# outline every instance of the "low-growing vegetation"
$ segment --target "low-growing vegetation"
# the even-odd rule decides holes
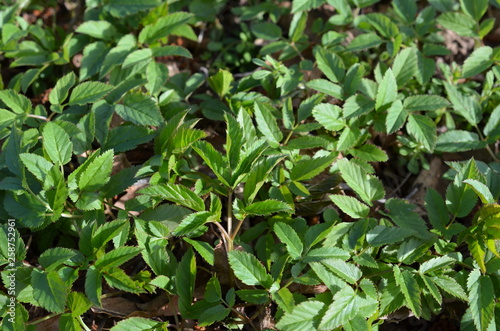
[[[3,1],[0,6],[0,143],[0,219],[0,264],[1,268],[0,311],[2,330],[354,330],[391,330],[397,322],[402,329],[500,330],[500,51],[499,0],[192,0]]]

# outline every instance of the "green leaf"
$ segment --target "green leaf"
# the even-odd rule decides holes
[[[81,174],[78,183],[78,187],[82,190],[95,191],[102,187],[109,181],[113,165],[114,158],[113,157],[113,150],[109,150],[96,158],[89,164]]]
[[[54,165],[41,156],[35,154],[27,153],[21,153],[19,157],[27,169],[39,180],[43,183],[50,178],[49,172]]]
[[[436,152],[445,152],[450,153],[461,152],[485,148],[487,144],[485,141],[481,141],[477,133],[461,130],[450,130],[438,136],[436,144]]]
[[[268,140],[271,147],[278,147],[280,142],[283,138],[283,135],[276,122],[276,118],[273,116],[272,112],[273,108],[266,104],[257,101],[254,104],[255,118],[257,125],[258,130],[264,135],[264,137]]]
[[[208,80],[209,85],[221,98],[225,96],[229,91],[232,83],[234,79],[232,74],[228,71],[222,69],[218,69],[220,70],[216,74],[209,77]]]
[[[21,95],[16,92],[12,90],[0,90],[0,100],[11,109],[14,113],[21,114],[29,113],[32,108],[31,102],[28,98],[23,95]]]
[[[440,270],[449,265],[456,262],[456,260],[455,259],[448,256],[443,256],[434,258],[431,259],[426,261],[420,265],[419,272],[424,274],[427,273],[431,273],[435,271]]]
[[[98,250],[104,246],[108,242],[121,232],[123,228],[127,225],[128,221],[124,220],[113,220],[115,221],[108,222],[98,227],[93,233],[91,239],[91,246],[94,250]],[[80,246],[80,250],[83,251],[81,244]]]
[[[177,266],[175,282],[176,290],[177,294],[179,297],[179,307],[180,313],[184,315],[188,313],[191,306],[193,295],[195,283],[196,273],[196,260],[193,252],[191,248],[189,248],[182,258],[181,262]]]
[[[377,92],[375,105],[375,109],[379,110],[379,109],[392,103],[397,99],[397,94],[398,86],[394,75],[392,69],[387,69],[383,78],[378,88]]]
[[[325,129],[333,131],[338,131],[345,127],[345,123],[341,116],[342,111],[341,108],[335,105],[322,103],[314,107],[312,112],[313,116]]]
[[[430,118],[423,115],[415,114],[410,114],[408,120],[407,127],[408,133],[412,136],[425,147],[428,151],[432,152],[436,144],[437,138],[437,131],[436,124]]]
[[[138,93],[128,93],[123,100],[123,104],[117,105],[115,109],[116,113],[125,120],[140,125],[149,125],[158,126],[164,121],[159,109],[158,104],[146,94]]]
[[[421,306],[420,289],[412,273],[406,270],[401,271],[398,266],[394,266],[393,269],[396,282],[400,288],[404,295],[407,307],[412,310],[412,311],[418,319],[421,314],[422,310]]]
[[[95,263],[95,267],[99,269],[99,270],[103,270],[108,269],[113,267],[117,267],[139,254],[142,250],[142,248],[131,246],[123,246],[114,249],[104,255],[98,259]]]
[[[276,222],[273,227],[275,233],[278,238],[285,244],[290,255],[294,259],[298,259],[302,255],[303,249],[303,244],[300,238],[293,228],[287,224],[282,222]]]
[[[378,225],[366,233],[366,238],[367,242],[372,246],[376,247],[379,246],[391,244],[401,241],[414,233],[413,231],[408,229],[395,227],[390,227]]]
[[[419,111],[432,111],[440,109],[448,106],[449,102],[444,98],[439,96],[433,95],[413,95],[415,96],[410,96],[405,99],[403,105],[405,110],[410,112]]]
[[[370,211],[370,208],[353,197],[341,195],[329,195],[330,199],[345,213],[352,217],[352,218],[357,219],[367,217]]]
[[[306,11],[313,8],[317,8],[322,5],[326,1],[324,0],[293,0],[292,7],[292,14],[295,13],[302,11]]]
[[[89,44],[84,48],[80,68],[80,74],[79,78],[80,82],[98,73],[100,70],[109,49],[103,41],[99,41],[94,43]],[[96,81],[92,83],[97,83]]]
[[[69,136],[63,128],[54,122],[49,122],[45,124],[42,132],[43,142],[43,146],[45,151],[51,160],[55,163],[61,165],[68,163],[71,159],[72,152],[73,146],[70,140]]]
[[[327,156],[318,157],[310,159],[303,159],[295,163],[290,173],[290,179],[293,181],[302,181],[311,179],[319,174],[329,166],[330,166],[336,157],[334,154],[331,154]]]
[[[268,178],[271,172],[274,168],[283,158],[282,156],[274,156],[265,159],[252,168],[249,173],[245,184],[244,191],[244,199],[246,203],[252,203],[258,193],[258,192]]]
[[[167,36],[174,32],[176,28],[182,25],[187,23],[193,16],[193,14],[184,12],[176,12],[162,17],[157,20],[152,24],[148,25],[142,29],[139,35],[139,42],[145,44],[149,44],[157,42],[158,40]]]
[[[484,184],[474,179],[467,179],[463,181],[463,182],[471,186],[472,188],[480,198],[483,203],[486,204],[491,204],[496,202],[496,201],[491,192],[489,188]]]
[[[325,304],[319,301],[305,301],[294,307],[292,311],[285,314],[279,321],[276,325],[277,328],[284,331],[311,330],[317,329],[317,325],[319,321],[318,313],[322,310]]]
[[[168,183],[163,184],[152,185],[145,188],[140,191],[143,194],[162,198],[174,202],[192,209],[196,211],[205,211],[205,205],[203,199],[194,192],[187,187],[183,185],[174,184]]]
[[[102,274],[106,280],[109,286],[114,288],[132,293],[144,293],[145,291],[138,283],[133,280],[126,274],[124,270],[117,268],[111,268]]]
[[[381,38],[375,33],[370,33],[364,33],[359,35],[355,37],[347,47],[346,50],[354,52],[364,50],[378,46],[383,42],[382,38]]]
[[[232,186],[229,184],[230,180],[230,175],[228,171],[229,167],[227,160],[220,152],[215,149],[212,145],[205,141],[196,141],[192,146],[195,151],[199,154],[204,161],[206,165],[210,168],[221,182],[228,187]]]
[[[157,47],[153,48],[153,57],[174,56],[180,56],[192,59],[193,57],[189,50],[183,47],[174,45],[165,45],[167,46]]]
[[[260,22],[253,24],[250,28],[250,29],[254,35],[258,38],[260,38],[266,40],[275,40],[279,39],[282,35],[282,31],[280,27],[276,24],[271,22]]]
[[[55,86],[52,90],[49,95],[49,99],[50,103],[54,105],[58,105],[62,104],[67,97],[69,89],[75,84],[76,80],[76,75],[72,72],[69,73],[58,80]]]
[[[324,73],[329,80],[335,83],[343,81],[345,74],[345,68],[344,64],[342,60],[339,56],[332,52],[323,48],[316,47],[314,50],[314,54],[317,64],[318,68]]]
[[[409,114],[404,108],[402,103],[400,100],[396,100],[391,106],[388,110],[385,125],[386,123],[386,132],[389,134],[393,133],[401,128],[404,124]]]
[[[468,56],[463,65],[462,76],[466,78],[474,76],[483,72],[487,70],[494,62],[492,59],[493,49],[488,46],[484,46],[476,49]],[[473,2],[469,0],[465,1]]]
[[[148,65],[146,69],[146,75],[147,83],[145,86],[148,91],[153,95],[157,95],[161,90],[164,84],[169,76],[169,72],[167,67],[163,64],[152,61]]]
[[[31,282],[37,285],[33,287],[33,297],[40,306],[51,312],[58,313],[63,313],[64,311],[67,293],[68,289],[60,277],[57,272],[44,272],[35,268],[31,274]]]
[[[471,17],[476,21],[479,22],[482,17],[486,12],[488,8],[488,0],[460,0],[460,4],[462,9],[465,13]]]
[[[136,50],[127,55],[122,65],[122,69],[124,69],[137,65],[142,68],[149,64],[153,59],[153,53],[151,49],[149,48],[144,48],[146,49],[142,49]]]
[[[204,260],[209,264],[213,266],[214,266],[214,248],[208,243],[202,241],[198,241],[190,239],[191,238],[184,237],[183,240],[191,244]]]
[[[360,196],[362,200],[370,206],[372,206],[372,201],[382,199],[385,194],[383,186],[379,179],[372,175],[367,174],[360,166],[353,162],[343,159],[337,163],[342,174],[342,177],[351,188]]]
[[[351,263],[346,262],[338,258],[334,258],[330,259],[321,261],[322,264],[332,271],[338,276],[347,282],[351,284],[356,284],[362,275],[362,271],[358,267]]]
[[[87,103],[93,103],[104,97],[110,91],[114,88],[112,85],[106,84],[99,82],[85,82],[76,86],[73,90],[70,97],[68,105],[74,105],[76,104],[83,105]]]
[[[172,234],[176,236],[191,235],[197,231],[204,224],[208,222],[213,218],[214,218],[214,214],[210,212],[206,211],[199,211],[201,212],[192,213],[185,217]]]
[[[342,87],[337,84],[336,84],[324,79],[315,79],[307,82],[306,85],[307,87],[325,94],[340,100],[344,100],[344,93]]]
[[[104,7],[105,10],[115,17],[119,18],[123,18],[125,16],[132,15],[144,11],[151,9],[160,5],[160,1],[156,0],[143,0],[139,1],[125,0],[109,0]]]
[[[445,28],[453,31],[462,36],[469,37],[477,37],[476,28],[476,21],[472,18],[464,14],[456,12],[446,12],[441,15],[437,18],[437,22]]]
[[[55,270],[57,267],[66,262],[76,255],[74,251],[67,248],[57,247],[56,248],[52,248],[45,251],[39,257],[38,261],[43,268],[48,272]]]
[[[426,193],[425,198],[425,207],[427,211],[430,222],[435,229],[441,232],[446,231],[446,227],[450,220],[450,218],[445,202],[440,194],[436,190],[429,188]]]
[[[365,144],[353,149],[349,150],[349,153],[356,157],[365,161],[372,162],[384,162],[388,160],[388,157],[385,151],[374,145],[369,144]]]
[[[282,212],[293,213],[293,208],[288,204],[284,202],[271,199],[266,200],[253,203],[247,206],[241,211],[247,215],[257,215],[264,216],[269,215],[275,213]]]
[[[489,276],[485,275],[481,275],[480,269],[474,269],[469,275],[467,282],[467,286],[469,294],[468,297],[472,315],[473,315],[474,323],[477,329],[483,331],[487,330],[490,324],[495,319],[495,290],[492,282]]]
[[[356,293],[350,286],[346,286],[339,291],[334,295],[332,304],[328,308],[323,317],[319,326],[318,330],[331,330],[346,324],[357,316],[364,318],[368,318],[375,313],[378,307],[378,303],[377,300],[371,297],[367,297],[364,293]]]
[[[415,20],[417,13],[417,1],[413,0],[396,0],[392,2],[392,5],[396,13],[405,20],[406,23],[413,23]]]
[[[446,205],[450,213],[451,213],[457,217],[463,217],[470,213],[476,204],[477,200],[476,194],[471,187],[462,182],[467,179],[479,179],[479,171],[475,162],[472,158],[459,172],[455,177],[453,183],[448,186],[446,192]]]
[[[79,292],[70,292],[68,296],[67,303],[68,307],[71,311],[71,314],[73,317],[77,317],[85,313],[92,305],[92,304],[89,300],[83,293]]]
[[[102,276],[101,272],[96,269],[95,266],[90,266],[87,270],[85,281],[85,293],[92,303],[98,306],[101,306],[102,284]]]
[[[428,231],[425,221],[415,212],[416,206],[408,201],[406,200],[395,198],[387,200],[385,206],[388,211],[387,216],[389,216],[393,222],[401,228],[410,230],[414,231],[414,235],[422,239],[428,239],[430,234]]]
[[[415,48],[406,48],[399,52],[394,61],[392,69],[397,82],[398,86],[402,86],[406,84],[410,79],[418,73],[418,59]]]
[[[129,330],[141,331],[158,330],[161,326],[162,322],[155,321],[150,319],[139,317],[132,317],[123,319],[109,330],[116,331],[131,331]],[[133,3],[136,4],[136,2]]]
[[[269,289],[273,281],[271,276],[267,273],[264,267],[260,262],[255,256],[251,254],[246,252],[233,250],[228,253],[229,262],[233,270],[236,277],[241,280],[244,284],[251,285],[259,285]]]
[[[88,35],[95,38],[99,39],[108,40],[112,40],[116,38],[117,32],[113,25],[107,21],[97,21],[91,20],[85,22],[79,26],[76,30],[76,32]]]
[[[457,298],[467,301],[468,300],[467,295],[459,283],[454,279],[448,276],[444,275],[439,275],[441,276],[431,277],[432,281],[443,290]]]
[[[449,99],[452,102],[454,111],[460,115],[467,120],[470,124],[474,126],[480,122],[482,113],[482,109],[475,95],[466,95],[458,91],[457,87],[445,81],[444,86]]]

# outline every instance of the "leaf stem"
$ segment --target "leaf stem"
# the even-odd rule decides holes
[[[228,238],[227,247],[228,245],[227,250],[228,252],[232,250],[233,250],[233,240],[231,235],[232,231],[233,212],[232,209],[232,195],[233,193],[230,188],[228,191],[227,213],[227,230],[226,234]]]

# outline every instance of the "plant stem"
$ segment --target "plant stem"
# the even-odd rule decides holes
[[[232,191],[228,189],[227,215],[227,230],[226,234],[228,238],[227,249],[228,252],[232,250],[233,250],[233,240],[231,235],[232,231],[232,223],[233,219],[232,214]]]

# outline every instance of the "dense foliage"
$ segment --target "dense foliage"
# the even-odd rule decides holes
[[[387,328],[391,322],[446,321],[464,330],[495,330],[500,328],[500,151],[500,48],[495,46],[499,0],[296,0],[290,1],[178,0],[91,0],[83,1],[4,1],[0,11],[2,79],[0,83],[0,219],[0,262],[3,284],[0,288],[1,330],[30,330],[52,319],[61,330],[87,330],[100,324],[113,330],[222,329],[261,330],[366,330]],[[15,275],[15,314],[9,314],[11,277]],[[133,303],[131,312],[110,299]],[[421,175],[428,174],[435,179],[422,187]],[[432,160],[446,164],[433,169]]]

